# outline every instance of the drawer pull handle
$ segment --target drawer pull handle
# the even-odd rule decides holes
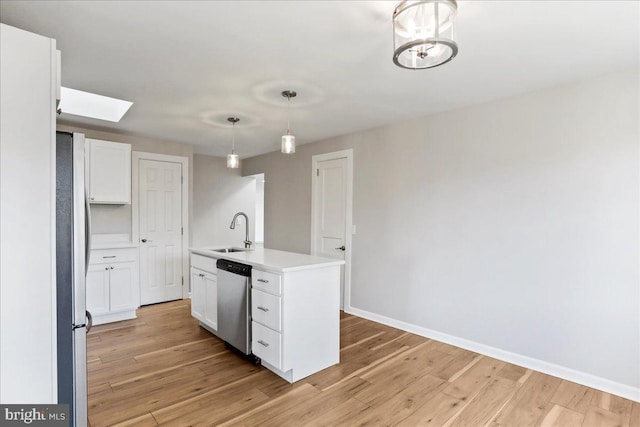
[[[269,283],[269,280],[261,279],[257,279],[258,282],[267,283]]]
[[[116,258],[116,256],[114,255],[110,255],[112,256],[103,256],[103,258],[106,258],[104,259],[109,258]]]
[[[262,311],[266,313],[267,311],[268,313],[269,309],[261,306],[258,306],[257,309]]]
[[[269,343],[267,343],[261,340],[257,340],[259,341],[257,342],[265,347],[268,347],[269,345]]]

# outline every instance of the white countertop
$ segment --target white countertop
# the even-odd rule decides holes
[[[265,270],[280,273],[340,265],[345,264],[344,260],[334,259],[269,249],[257,248],[242,252],[224,253],[215,252],[214,250],[222,247],[211,246],[204,248],[189,248],[192,253],[214,258],[220,258],[235,261]]]
[[[92,234],[91,239],[91,249],[99,250],[104,249],[136,248],[139,247],[139,244],[133,242],[129,234]]]
[[[93,243],[92,241],[91,248],[93,250],[109,249],[132,248],[136,248],[140,245],[130,242],[124,242],[102,243]]]

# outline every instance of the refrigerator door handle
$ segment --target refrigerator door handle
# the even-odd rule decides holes
[[[87,320],[86,327],[86,331],[87,333],[91,330],[92,326],[92,316],[91,314],[87,309],[86,314]]]
[[[85,191],[85,278],[87,273],[90,259],[91,243],[91,220],[89,200],[88,196]]]

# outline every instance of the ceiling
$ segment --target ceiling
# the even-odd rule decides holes
[[[392,63],[391,15],[397,1],[8,1],[0,1],[0,22],[57,39],[63,60],[62,85],[135,102],[119,124],[62,114],[59,119],[65,123],[191,144],[196,153],[224,156],[230,151],[231,132],[225,117],[236,115],[241,119],[236,128],[236,151],[244,158],[279,149],[280,137],[286,130],[287,102],[279,93],[290,88],[299,93],[291,102],[292,131],[299,145],[395,122],[501,98],[638,65],[640,48],[640,2],[632,1],[459,1],[458,30],[459,55],[450,63],[434,69],[417,71],[403,70]]]

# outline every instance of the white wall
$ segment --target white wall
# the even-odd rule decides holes
[[[197,247],[217,245],[242,246],[245,238],[245,224],[239,225],[232,231],[229,227],[235,213],[242,211],[249,216],[250,240],[255,241],[255,214],[256,186],[255,179],[242,177],[239,169],[227,169],[226,164],[226,159],[204,155],[194,155],[194,186],[193,235],[192,246]]]
[[[512,98],[408,121],[299,147],[294,157],[272,153],[245,160],[243,174],[265,173],[265,247],[309,253],[312,155],[349,148],[354,148],[354,222],[358,229],[353,241],[352,306],[362,314],[387,317],[420,331],[431,332],[529,362],[540,369],[573,376],[574,380],[640,397],[639,200],[638,69],[634,69]]]

